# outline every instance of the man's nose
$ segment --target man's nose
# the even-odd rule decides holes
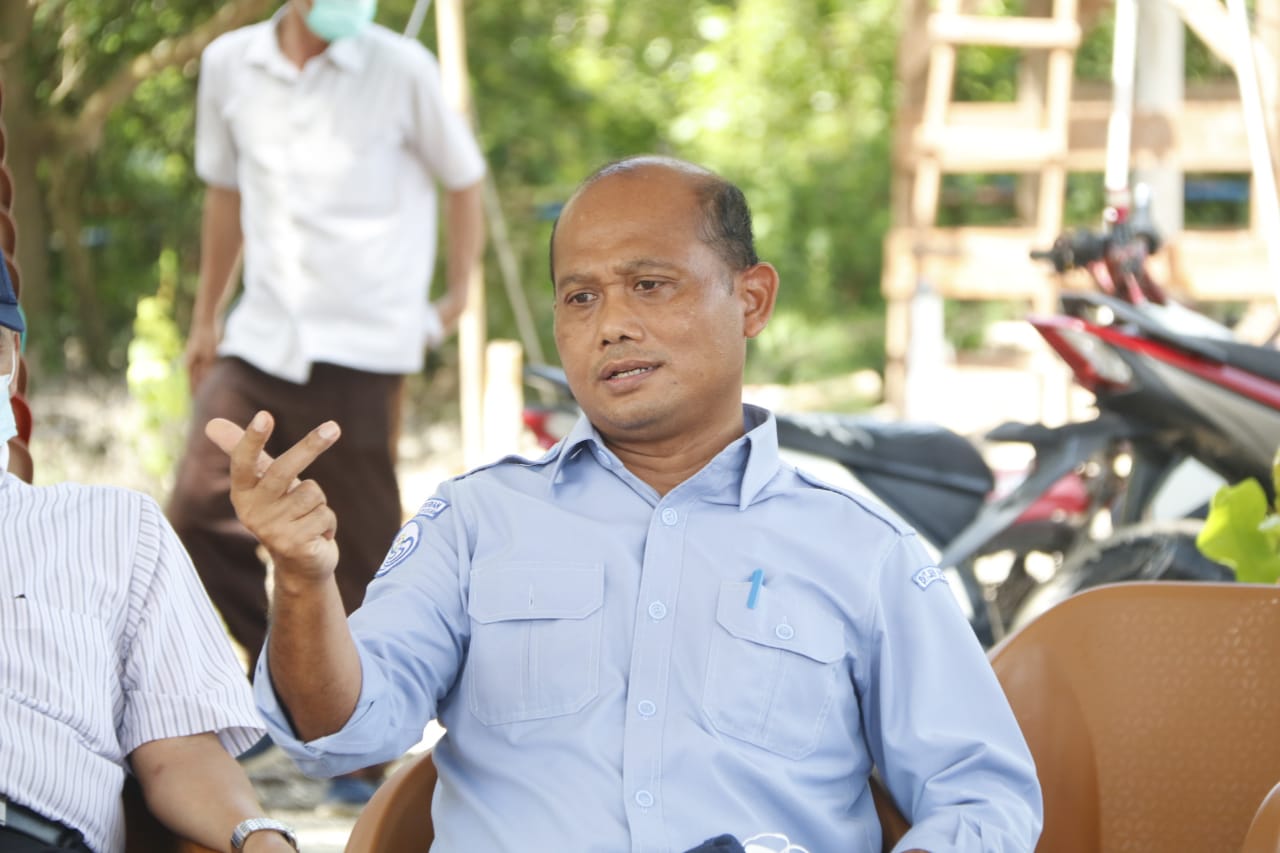
[[[643,323],[625,294],[607,292],[601,296],[600,307],[597,315],[599,336],[601,345],[610,345],[625,341],[635,341],[643,337]]]

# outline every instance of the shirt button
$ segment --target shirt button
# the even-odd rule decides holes
[[[661,519],[664,524],[668,526],[673,526],[677,524],[678,520],[678,515],[677,511],[669,507],[663,510],[661,514]]]
[[[636,707],[641,717],[649,718],[655,715],[657,710],[655,703],[649,700],[641,700]]]
[[[795,633],[793,627],[788,624],[784,623],[778,625],[775,629],[775,635],[780,639],[785,641],[793,638]]]
[[[667,614],[667,607],[660,601],[653,601],[648,607],[648,614],[653,620],[658,621],[664,619]]]
[[[650,808],[654,803],[654,797],[648,790],[638,790],[634,797],[636,804],[643,808]]]

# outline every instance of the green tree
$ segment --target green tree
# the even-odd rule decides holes
[[[189,243],[192,225],[188,136],[192,87],[199,51],[220,33],[263,15],[271,0],[231,0],[210,11],[209,4],[195,0],[155,0],[145,5],[123,0],[57,0],[39,3],[10,1],[0,5],[0,74],[5,90],[4,116],[11,144],[6,156],[15,178],[15,212],[21,231],[19,258],[23,268],[24,299],[37,333],[31,337],[38,353],[48,355],[54,341],[67,343],[66,354],[100,368],[122,365],[135,297],[162,245]],[[100,276],[99,268],[117,273]]]

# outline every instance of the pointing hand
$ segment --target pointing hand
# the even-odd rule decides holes
[[[206,435],[231,458],[231,499],[239,519],[258,539],[271,555],[276,573],[276,583],[289,580],[320,581],[331,577],[338,562],[338,550],[334,537],[337,521],[318,484],[311,480],[298,480],[299,474],[340,437],[340,431],[336,423],[329,421],[319,426],[275,460],[263,450],[275,424],[271,415],[263,410],[255,416],[246,431],[226,419],[213,419],[205,426]]]

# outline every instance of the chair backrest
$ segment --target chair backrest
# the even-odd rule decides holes
[[[382,783],[358,816],[345,849],[346,853],[426,853],[434,838],[434,829],[431,814],[431,802],[437,778],[436,769],[429,751],[405,763]]]
[[[406,763],[383,782],[358,817],[345,848],[345,853],[425,853],[435,837],[430,805],[438,775],[429,750]],[[887,853],[910,827],[877,779],[872,779],[872,793],[883,830],[883,850]]]
[[[1245,584],[1151,582],[1120,584],[1087,591],[1062,602],[994,648],[990,657],[1035,758],[1045,797],[1045,826],[1038,853],[1090,850],[1239,850],[1256,810],[1280,777],[1280,603],[1280,588]]]
[[[1276,783],[1255,815],[1248,831],[1241,853],[1280,853],[1280,783]]]

